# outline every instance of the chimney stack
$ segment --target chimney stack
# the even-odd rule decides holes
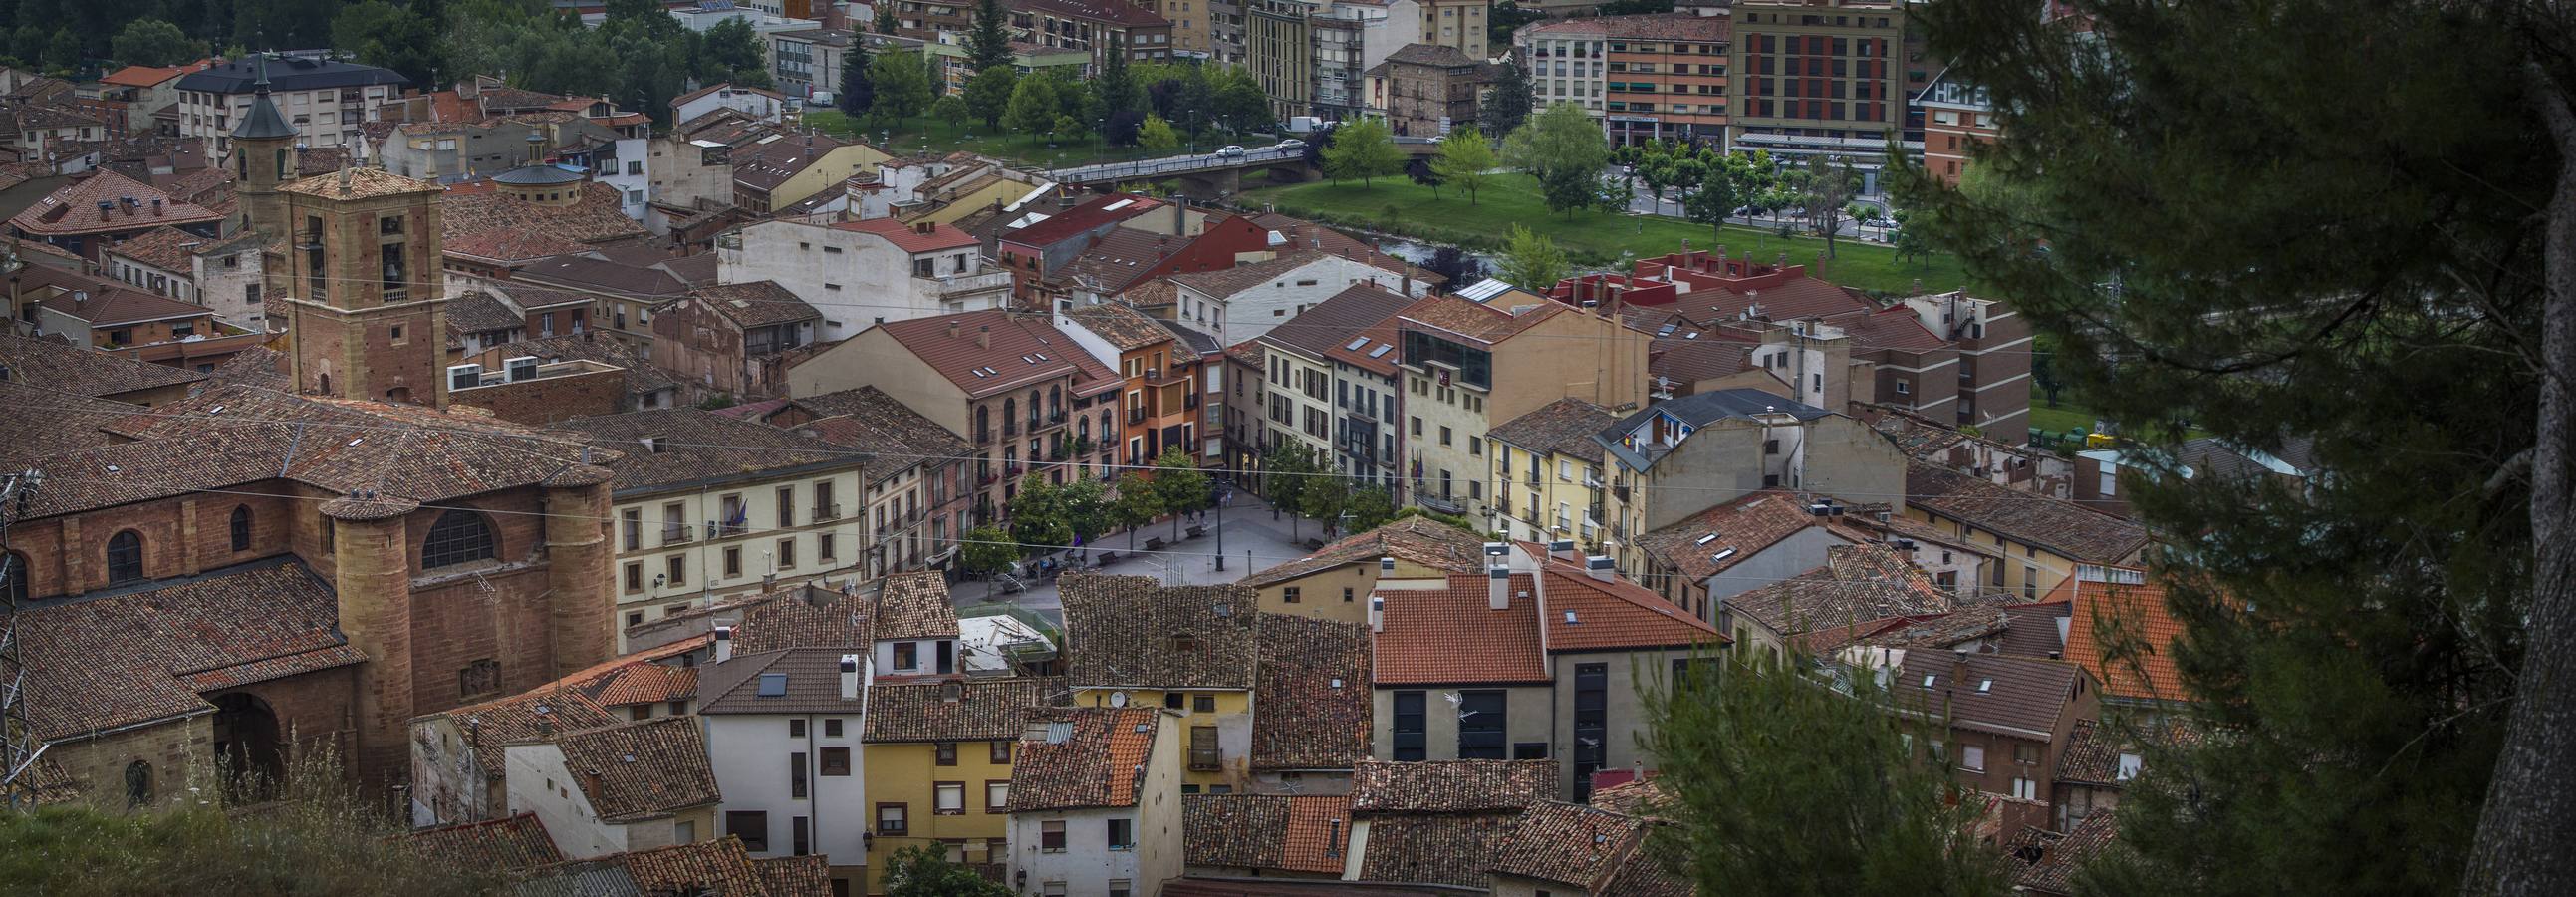
[[[1612,558],[1605,555],[1593,555],[1585,558],[1584,562],[1587,575],[1596,580],[1606,582],[1613,581],[1616,577]]]
[[[947,322],[947,331],[949,339],[954,339],[959,335],[961,323],[953,317]]]
[[[990,325],[979,325],[979,329],[977,337],[977,341],[979,348],[990,349]]]
[[[1571,539],[1555,539],[1548,544],[1548,549],[1551,556],[1556,559],[1571,562],[1577,559],[1575,552],[1575,542]]]
[[[719,625],[714,628],[714,660],[718,665],[731,660],[733,653],[733,643],[734,627],[725,625]]]
[[[859,657],[854,653],[846,653],[839,658],[839,691],[840,699],[846,701],[857,701],[859,688]]]
[[[1495,564],[1488,567],[1489,587],[1489,610],[1507,610],[1510,604],[1510,568],[1503,564]]]
[[[1372,632],[1383,632],[1384,596],[1373,594],[1369,597],[1368,616],[1368,622]]]

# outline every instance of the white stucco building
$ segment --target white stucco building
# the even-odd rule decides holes
[[[1011,291],[1011,274],[993,267],[980,253],[980,240],[950,225],[926,223],[909,224],[890,218],[823,225],[773,220],[748,226],[718,238],[719,280],[726,284],[773,280],[824,314],[819,341],[839,340],[887,322],[1006,307]]]
[[[1183,854],[1180,794],[1180,740],[1177,715],[1158,708],[1059,708],[1033,714],[1030,733],[1022,738],[1010,788],[1007,880],[1016,894],[1040,897],[1067,895],[1120,895],[1149,897],[1182,872]]]
[[[1259,337],[1309,308],[1319,305],[1354,284],[1369,283],[1416,298],[1428,293],[1430,285],[1401,271],[1387,270],[1319,250],[1282,247],[1283,252],[1270,260],[1228,269],[1177,275],[1169,279],[1178,287],[1174,323],[1214,337],[1229,346]]]
[[[506,782],[509,813],[534,813],[565,857],[579,859],[714,839],[713,813],[720,799],[697,719],[685,716],[665,717],[567,733],[543,740],[505,746]]]

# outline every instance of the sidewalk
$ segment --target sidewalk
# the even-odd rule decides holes
[[[1203,512],[1199,521],[1207,534],[1193,539],[1186,534],[1192,522],[1185,517],[1179,524],[1181,538],[1175,542],[1173,522],[1166,520],[1136,528],[1131,551],[1129,531],[1107,534],[1085,548],[1095,558],[1104,552],[1116,552],[1118,560],[1100,573],[1152,576],[1174,585],[1209,585],[1236,582],[1252,572],[1305,556],[1309,551],[1299,542],[1291,540],[1291,519],[1284,513],[1274,522],[1271,507],[1256,496],[1238,490],[1223,514],[1222,537],[1224,569],[1218,571],[1216,560],[1220,538],[1217,511]],[[1030,588],[1016,595],[1002,592],[996,583],[991,600],[1016,604],[1061,625],[1063,611],[1054,581],[1025,579]],[[959,582],[952,590],[960,605],[985,603],[986,582]],[[1324,530],[1321,524],[1300,518],[1294,525],[1295,535],[1304,539],[1318,538]],[[1023,561],[1023,570],[1034,566],[1038,559],[1052,557],[1063,563],[1070,550]],[[1147,540],[1159,537],[1168,543],[1159,552],[1146,549]]]

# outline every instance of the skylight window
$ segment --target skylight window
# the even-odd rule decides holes
[[[1976,690],[1980,693],[1989,693],[1993,684],[1993,680],[1989,679],[1982,679]]]
[[[1368,343],[1368,338],[1364,336],[1355,338],[1345,345],[1345,350],[1355,350]]]
[[[783,673],[761,673],[757,688],[757,697],[783,697],[786,693],[787,676]]]

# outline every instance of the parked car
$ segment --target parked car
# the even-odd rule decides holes
[[[1222,157],[1239,157],[1246,154],[1245,148],[1239,145],[1228,145],[1218,149],[1215,154]]]
[[[1302,151],[1307,145],[1305,141],[1293,138],[1279,141],[1271,148],[1282,151]]]

